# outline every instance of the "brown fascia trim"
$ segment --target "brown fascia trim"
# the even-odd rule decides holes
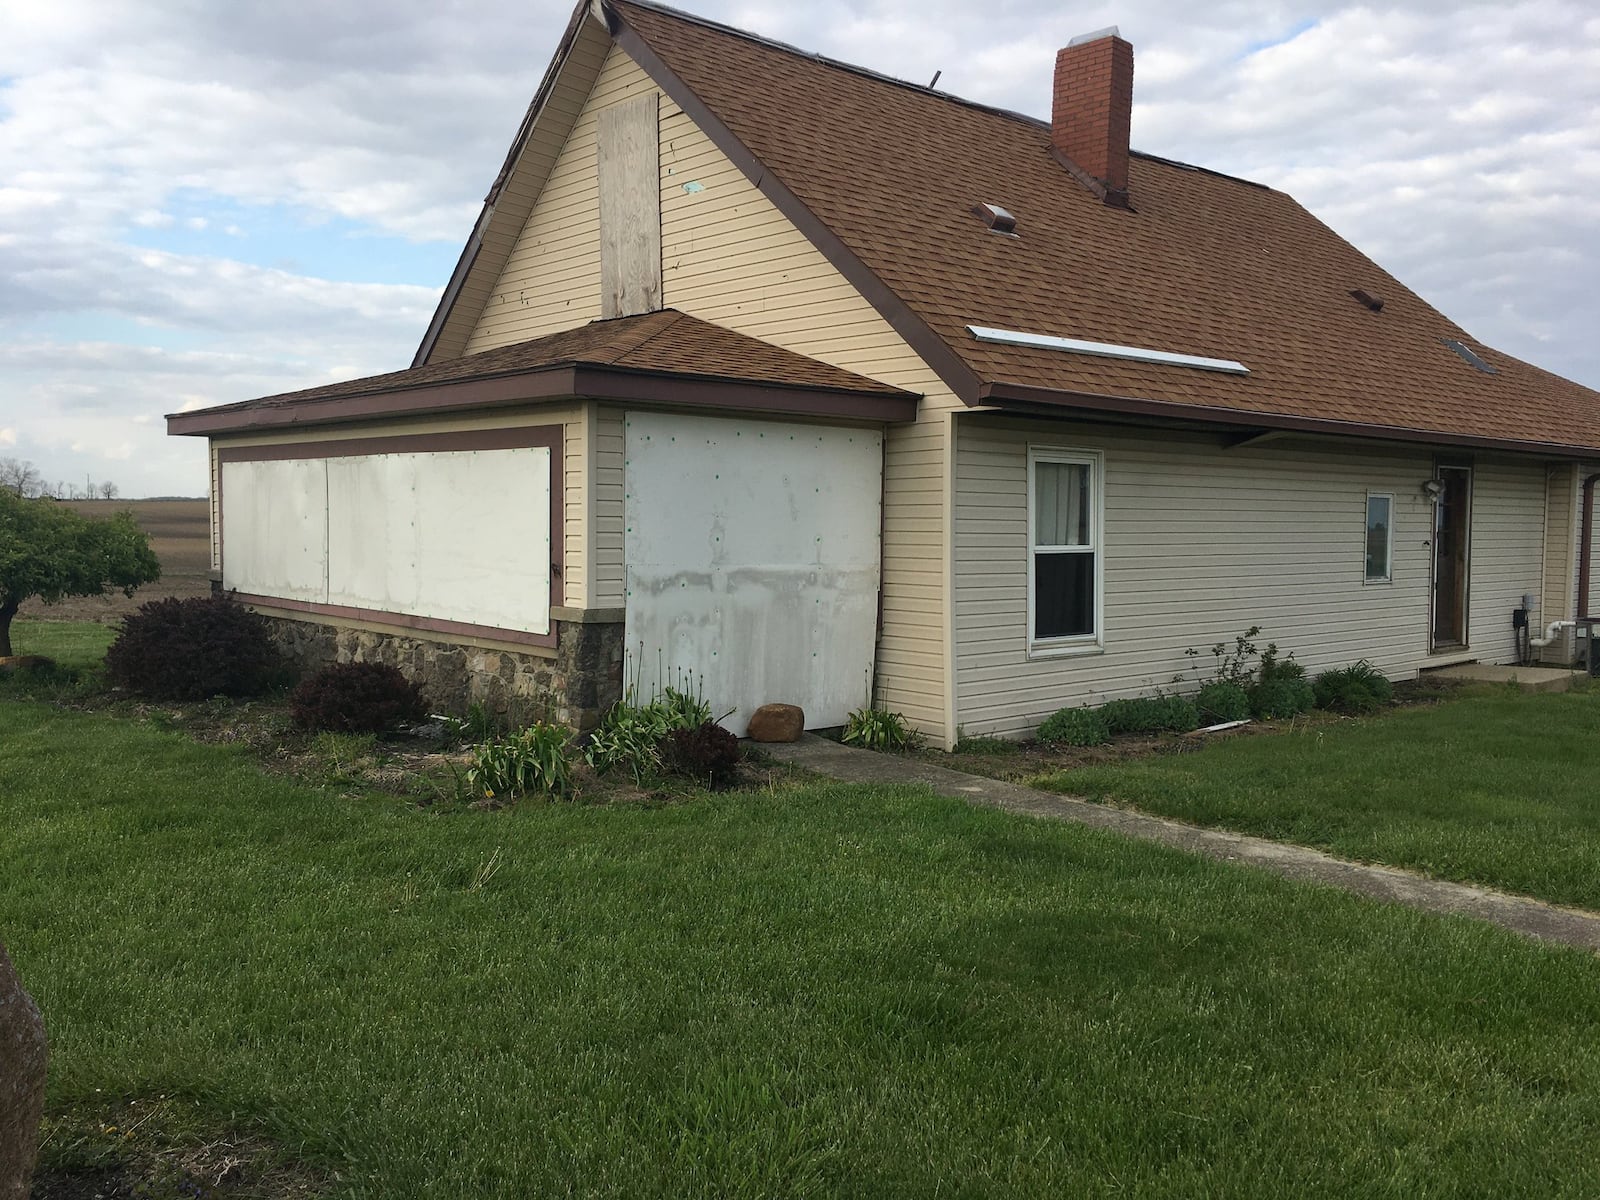
[[[1588,619],[1591,615],[1589,611],[1591,580],[1594,501],[1596,485],[1600,480],[1600,472],[1585,478],[1583,482],[1580,545],[1579,580],[1577,615],[1579,619]]]
[[[217,503],[219,541],[224,564],[227,550],[225,533],[226,495],[221,467],[227,463],[339,457],[376,454],[538,448],[549,450],[550,490],[550,549],[549,602],[552,610],[564,603],[564,429],[560,424],[512,428],[273,444],[218,448],[219,473]],[[252,594],[238,593],[237,600],[256,606],[367,622],[405,630],[478,638],[520,645],[554,647],[557,637],[556,621],[552,616],[550,633],[542,634],[395,612]]]
[[[885,423],[914,421],[919,397],[911,393],[863,393],[631,371],[618,368],[568,364],[505,375],[399,390],[228,410],[168,415],[168,435],[207,436],[261,429],[305,426],[506,406],[559,399],[591,399],[784,413],[800,416],[839,417]]]
[[[766,165],[759,160],[676,73],[672,71],[637,32],[625,24],[621,15],[607,4],[605,12],[614,40],[694,122],[764,196],[817,248],[837,271],[855,288],[964,403],[975,404],[980,380],[972,368],[850,249]]]
[[[1388,441],[1475,448],[1521,453],[1578,457],[1594,454],[1594,447],[1487,437],[1246,410],[1227,409],[1148,399],[1111,396],[1004,383],[986,383],[980,389],[980,404],[1028,415],[1049,416],[1067,409],[1087,413],[1102,412],[1248,427],[1260,430],[1277,430]]]
[[[506,157],[486,196],[478,219],[446,286],[412,362],[413,367],[426,365],[452,312],[460,291],[475,265],[484,235],[492,219],[499,195],[519,159],[538,117],[571,53],[590,10],[590,0],[579,0],[555,54],[526,111]]]

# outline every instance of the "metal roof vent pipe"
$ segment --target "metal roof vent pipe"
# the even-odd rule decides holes
[[[1074,38],[1057,55],[1054,80],[1051,139],[1053,148],[1085,183],[1109,206],[1129,207],[1129,160],[1133,75],[1133,49],[1114,26]]]

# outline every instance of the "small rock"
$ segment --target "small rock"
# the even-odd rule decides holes
[[[804,732],[805,720],[803,709],[795,705],[780,703],[771,703],[760,706],[750,719],[746,735],[751,741],[773,743],[786,743],[798,741]]]
[[[44,1026],[38,1009],[18,979],[4,947],[0,944],[0,1200],[25,1200],[37,1155],[40,1124],[44,1102],[47,1049]]]

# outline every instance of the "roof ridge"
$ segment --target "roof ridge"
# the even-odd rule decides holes
[[[675,325],[686,315],[676,308],[662,308],[646,313],[614,318],[603,318],[575,328],[581,329],[604,323],[605,320],[638,320],[641,326],[648,328],[647,321],[660,327],[641,331],[644,335],[625,347],[616,349],[605,361],[607,365],[615,366]],[[651,321],[665,316],[671,317],[667,320]]]
[[[863,66],[802,49],[797,46],[716,21],[652,0],[603,0],[608,7],[634,6],[710,29],[835,69],[924,95],[931,98],[1047,131],[1052,126],[1048,120],[1015,110],[986,104],[945,91],[922,85]],[[1165,156],[1130,148],[1131,155],[1179,169],[1199,172],[1265,190],[1273,190],[1269,185],[1206,167]]]

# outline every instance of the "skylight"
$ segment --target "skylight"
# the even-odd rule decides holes
[[[1236,361],[1076,339],[969,325],[968,329],[978,341],[1031,347],[1172,366],[1177,366],[1240,375],[1249,375],[1248,368]]]
[[[1498,374],[1497,370],[1486,362],[1470,348],[1457,339],[1442,339],[1444,344],[1466,362],[1479,371],[1486,374]]]

